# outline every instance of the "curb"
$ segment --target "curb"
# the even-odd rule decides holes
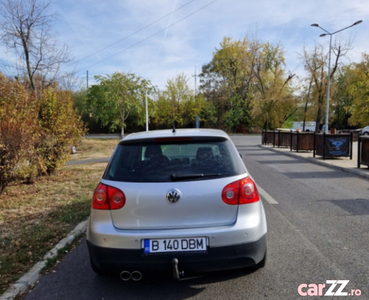
[[[361,169],[352,169],[334,165],[324,161],[318,160],[312,157],[306,157],[299,155],[294,152],[292,152],[280,151],[274,148],[272,148],[259,144],[258,146],[263,149],[267,149],[273,151],[273,152],[283,154],[292,157],[298,157],[300,158],[316,164],[320,165],[334,169],[339,170],[356,175],[362,177],[366,179],[369,179],[369,173],[363,172],[359,170]]]
[[[52,258],[56,258],[58,254],[58,250],[72,243],[74,239],[85,232],[87,228],[88,219],[78,224],[69,234],[68,234],[66,238],[62,239],[54,248],[47,252],[43,258],[43,260],[37,263],[25,274],[19,279],[9,288],[0,296],[0,300],[12,300],[18,296],[23,294],[37,282],[41,276],[40,271],[47,265],[47,260]]]

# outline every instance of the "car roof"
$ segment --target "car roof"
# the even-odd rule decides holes
[[[174,137],[222,137],[228,139],[230,138],[224,131],[216,129],[175,129],[175,132],[173,132],[173,129],[167,129],[163,130],[159,130],[139,132],[130,134],[124,137],[121,141],[129,141],[146,139]]]

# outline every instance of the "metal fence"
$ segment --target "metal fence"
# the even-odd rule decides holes
[[[365,165],[369,167],[369,136],[359,136],[358,141],[358,159],[357,167],[360,168],[361,164]]]

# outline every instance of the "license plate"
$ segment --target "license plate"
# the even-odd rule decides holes
[[[198,237],[194,238],[188,238],[166,239],[144,239],[144,252],[150,254],[156,253],[179,252],[195,251],[196,252],[205,252],[207,249],[207,239],[204,237]]]

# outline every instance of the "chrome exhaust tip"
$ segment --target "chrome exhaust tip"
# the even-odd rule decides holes
[[[120,274],[120,278],[124,281],[128,281],[132,278],[132,274],[128,271],[122,271]]]
[[[143,276],[141,272],[139,271],[133,271],[131,274],[131,279],[134,281],[139,281],[141,280]]]

